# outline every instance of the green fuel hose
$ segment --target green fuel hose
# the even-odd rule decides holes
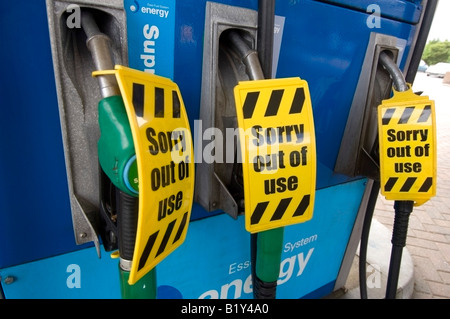
[[[156,285],[156,270],[154,269],[149,272],[136,283],[133,285],[129,285],[128,282],[130,272],[126,271],[119,267],[120,279],[120,283],[121,293],[122,299],[156,299],[157,294]]]
[[[284,227],[280,227],[275,229],[265,231],[251,235],[252,257],[252,267],[254,268],[252,272],[253,284],[253,292],[255,299],[276,299],[276,294],[277,280],[278,280],[280,268],[280,264],[284,234]]]

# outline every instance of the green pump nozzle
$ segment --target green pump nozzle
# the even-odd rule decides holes
[[[114,75],[97,75],[101,92],[103,98],[98,105],[99,117],[99,125],[101,134],[98,143],[98,153],[100,165],[107,176],[115,186],[130,196],[138,196],[138,189],[137,166],[134,145],[130,126],[117,82]],[[86,44],[91,53],[96,70],[111,70],[115,68],[111,58],[110,41],[108,36],[100,32],[91,12],[84,10],[81,15],[81,21],[82,27],[86,34],[87,38]]]
[[[98,76],[102,98],[98,105],[98,119],[100,130],[100,138],[98,142],[98,152],[99,162],[103,173],[101,179],[105,175],[118,190],[113,198],[114,203],[109,203],[117,207],[117,230],[119,241],[119,253],[120,257],[119,268],[121,294],[123,299],[156,299],[156,273],[153,269],[133,286],[128,284],[128,279],[134,252],[138,219],[138,182],[137,165],[134,144],[131,129],[125,107],[117,81],[114,75],[98,75]],[[105,34],[101,33],[91,12],[85,9],[81,14],[81,25],[87,37],[86,43],[91,54],[97,71],[114,69],[114,65],[111,57],[110,40]]]

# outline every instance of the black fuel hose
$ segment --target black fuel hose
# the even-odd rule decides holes
[[[389,74],[393,82],[394,86],[397,91],[402,92],[407,91],[409,88],[403,75],[403,74],[397,65],[389,55],[384,51],[380,53],[379,58],[381,63],[386,70]]]
[[[240,58],[242,62],[246,67],[246,72],[250,80],[260,80],[264,79],[264,73],[258,56],[258,52],[250,48],[244,40],[241,35],[237,30],[230,30],[225,34],[228,45],[237,53]]]
[[[406,244],[407,231],[408,227],[409,216],[412,211],[413,205],[413,201],[395,201],[394,205],[395,213],[393,230],[391,242],[392,247],[386,291],[386,299],[391,299],[395,298],[397,289],[401,263],[402,251]],[[359,272],[360,294],[361,299],[367,299],[366,265],[367,261],[367,252],[369,236],[371,224],[380,187],[380,182],[374,179],[368,202],[364,219],[362,232],[361,236],[359,258]],[[408,85],[401,71],[387,52],[380,52],[379,61],[389,74],[397,91],[403,92],[409,89]]]
[[[257,49],[261,66],[263,70],[265,79],[269,79],[272,78],[273,45],[274,41],[274,33],[275,11],[275,0],[258,0],[258,24],[257,45]]]
[[[375,180],[373,182],[366,209],[366,213],[364,219],[361,237],[359,253],[359,272],[360,294],[361,299],[367,299],[367,284],[366,271],[367,253],[369,237],[371,224],[380,188],[380,182]]]
[[[395,201],[394,205],[395,215],[392,238],[391,240],[392,246],[386,291],[385,299],[395,299],[397,290],[398,283],[403,249],[406,245],[408,226],[410,214],[412,214],[414,202],[412,201]]]

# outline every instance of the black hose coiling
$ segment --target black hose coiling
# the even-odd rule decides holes
[[[408,228],[409,218],[410,215],[413,210],[413,206],[414,202],[410,201],[395,201],[394,206],[395,212],[395,216],[393,230],[393,234],[391,242],[394,246],[402,247],[406,247],[406,241]]]
[[[254,288],[253,286],[254,298],[257,299],[275,299],[276,297],[276,293],[277,281],[271,282],[265,282],[261,280],[256,276],[254,277],[253,278],[253,282]]]
[[[395,214],[392,238],[391,240],[392,248],[386,292],[386,299],[395,299],[396,295],[401,263],[402,253],[403,249],[406,245],[409,218],[413,209],[414,201],[395,201],[394,206],[395,210]]]
[[[118,228],[119,248],[120,258],[131,261],[133,257],[134,250],[137,230],[138,214],[138,198],[129,195],[119,190],[118,189],[117,204],[117,224]]]

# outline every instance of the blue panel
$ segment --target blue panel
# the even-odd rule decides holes
[[[318,0],[323,2],[327,2],[335,5],[342,6],[370,13],[374,12],[371,6],[376,5],[380,15],[392,19],[414,24],[419,22],[421,11],[420,0],[379,0],[375,2],[372,0]]]
[[[3,286],[7,298],[118,298],[117,260],[110,260],[106,253],[99,261],[93,248],[79,250],[74,241],[55,86],[45,5],[45,1],[25,0],[20,2],[9,1],[0,3],[0,37],[4,50],[0,50],[0,60],[4,62],[0,78],[0,141],[3,151],[0,161],[0,276],[16,276],[17,282]],[[318,166],[316,206],[313,221],[286,228],[279,296],[287,298],[328,294],[336,278],[364,188],[364,179],[349,182],[347,177],[332,173],[371,32],[387,34],[406,40],[406,47],[400,67],[404,67],[415,30],[412,25],[385,18],[381,18],[381,29],[370,29],[366,23],[369,16],[363,9],[355,10],[341,4],[355,1],[339,1],[338,6],[311,0],[276,2],[276,14],[285,20],[277,77],[299,76],[309,82],[316,127]],[[160,297],[196,298],[202,296],[250,297],[249,282],[249,236],[244,227],[243,216],[236,221],[224,214],[192,222],[185,243],[158,266],[157,272]],[[192,126],[199,114],[205,9],[206,0],[191,1],[176,1],[176,16],[174,32],[174,79],[180,87]],[[69,288],[67,280],[73,274],[67,269],[71,265],[78,265],[81,272],[81,288]],[[219,2],[257,10],[257,0],[223,0]],[[204,210],[195,203],[192,216],[204,214]]]
[[[250,235],[245,229],[243,215],[236,220],[226,215],[222,214],[212,217],[191,222],[184,244],[176,250],[156,267],[158,291],[158,298],[181,298],[185,299],[210,298],[252,298],[250,270]],[[361,180],[318,191],[313,219],[305,223],[286,227],[285,231],[280,273],[277,290],[277,298],[319,298],[330,293],[334,287],[333,283],[337,277],[365,186],[365,181]],[[120,298],[118,271],[118,260],[109,259],[108,253],[102,252],[102,259],[97,259],[95,249],[91,248],[59,256],[0,270],[2,278],[11,276],[17,279],[11,284],[3,286],[6,298]]]
[[[167,286],[166,298],[243,298],[252,298],[250,272],[250,235],[245,231],[243,215],[236,221],[224,214],[191,223],[186,240],[180,248],[175,251],[157,266],[158,284]],[[332,292],[333,287],[330,283],[336,280],[365,187],[365,181],[361,180],[321,190],[316,193],[316,201],[313,219],[304,223],[286,227],[284,235],[284,243],[277,289],[277,298],[300,298],[314,291],[317,298]]]
[[[118,259],[111,259],[108,253],[102,251],[102,258],[98,259],[95,248],[89,248],[66,254],[0,270],[0,276],[3,278],[10,276],[14,278],[14,282],[8,285],[3,286],[6,299],[49,299],[106,298],[113,299],[121,297],[120,293]]]
[[[285,17],[285,21],[277,74],[278,78],[299,76],[308,81],[313,105],[317,143],[318,168],[317,185],[318,189],[339,184],[350,180],[348,177],[334,173],[334,167],[356,86],[358,81],[371,31],[391,35],[406,40],[406,49],[403,55],[401,67],[405,64],[416,28],[402,22],[381,18],[380,28],[369,28],[366,23],[370,13],[363,12],[310,0],[302,1],[276,1],[276,15]],[[175,55],[174,80],[179,85],[188,114],[191,128],[194,129],[194,120],[198,120],[201,92],[201,78],[205,8],[206,1],[199,0],[194,6],[184,1],[177,1],[177,15],[175,31]],[[222,3],[235,5],[257,10],[257,1],[216,1]],[[187,70],[199,70],[196,72],[187,72]],[[405,1],[399,1],[400,7]]]
[[[153,1],[151,5],[138,2],[134,0],[124,0],[124,6],[128,19],[127,18],[128,54],[129,67],[140,70],[153,73],[162,76],[173,79],[174,55],[174,42],[175,8],[175,0],[169,0]],[[155,44],[144,47],[143,43],[151,39]],[[148,25],[151,20],[157,22],[157,27]],[[143,27],[147,25],[148,28]]]
[[[284,32],[278,66],[277,77],[286,77],[299,76],[308,81],[312,101],[315,125],[317,157],[317,188],[329,187],[347,181],[347,177],[334,173],[334,167],[352,101],[360,74],[371,32],[375,32],[394,36],[407,41],[407,48],[403,55],[402,68],[406,60],[413,37],[415,29],[409,25],[395,21],[381,18],[380,29],[367,27],[366,21],[369,14],[330,5],[314,1],[306,0],[299,2],[281,1],[277,2],[276,11],[277,15],[285,16]]]
[[[177,1],[177,5],[175,33],[175,58],[174,65],[175,71],[174,76],[174,80],[180,88],[189,118],[191,129],[194,129],[194,120],[199,119],[202,72],[203,50],[203,40],[204,32],[206,0],[196,0],[194,5],[189,1]],[[258,0],[219,0],[214,2],[257,10]]]
[[[0,24],[2,47],[0,51],[0,59],[3,63],[0,79],[0,95],[1,99],[0,118],[0,143],[3,147],[0,162],[0,268],[70,251],[76,247],[73,235],[61,133],[45,5],[45,1],[28,0],[20,2],[4,1],[0,3]]]
[[[408,48],[411,44],[415,28],[407,24],[383,18],[379,28],[370,29],[367,25],[368,13],[310,0],[303,1],[277,1],[275,10],[278,16],[285,18],[285,22],[278,65],[277,77],[300,77],[308,81],[313,105],[317,143],[317,189],[333,186],[353,180],[345,176],[334,173],[334,167],[355,90],[360,74],[371,31],[396,36],[405,40]],[[194,4],[184,1],[176,1],[174,72],[174,80],[180,88],[187,111],[191,128],[195,132],[194,121],[199,119],[201,93],[204,24],[206,0],[197,0]],[[256,0],[222,0],[217,2],[256,10],[258,5]],[[212,215],[207,213],[198,205],[194,205],[192,215],[193,219]],[[407,48],[403,55],[402,67],[406,60],[409,50]]]

